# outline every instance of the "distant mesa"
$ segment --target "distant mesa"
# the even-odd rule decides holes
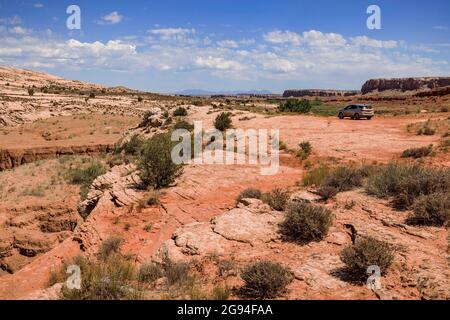
[[[371,79],[365,82],[361,90],[362,94],[374,93],[388,91],[410,92],[413,91],[419,92],[440,91],[444,93],[449,91],[447,89],[443,90],[441,89],[450,86],[450,77],[415,77],[413,78],[403,78],[381,79]]]
[[[310,96],[317,97],[337,97],[352,96],[356,95],[360,93],[358,90],[335,90],[315,89],[302,89],[298,90],[287,90],[283,93],[283,97],[287,98],[292,97],[306,97]]]

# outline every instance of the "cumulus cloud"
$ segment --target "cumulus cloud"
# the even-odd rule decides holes
[[[283,44],[288,43],[296,45],[300,44],[302,39],[300,35],[294,32],[288,31],[282,31],[276,30],[278,31],[274,31],[264,34],[263,37],[265,41],[270,43],[277,44]]]
[[[22,19],[18,16],[14,16],[10,17],[0,17],[0,24],[9,25],[18,25],[22,23]]]
[[[0,57],[2,63],[20,67],[73,68],[127,71],[131,72],[151,70],[161,73],[173,74],[177,71],[189,76],[193,72],[208,75],[209,79],[226,79],[230,81],[266,81],[270,83],[296,82],[317,83],[327,87],[355,87],[367,79],[373,77],[393,77],[449,74],[450,68],[448,60],[428,57],[426,51],[415,50],[413,45],[406,46],[397,40],[377,40],[366,36],[346,37],[340,34],[311,30],[300,33],[289,31],[273,31],[261,34],[263,41],[231,39],[218,40],[212,35],[202,37],[195,29],[177,28],[160,28],[148,30],[146,37],[130,36],[117,40],[85,42],[73,39],[63,40],[56,38],[50,33],[34,31],[30,32],[11,32],[14,26],[9,26],[0,32]]]
[[[106,15],[101,18],[101,21],[97,22],[100,24],[109,25],[117,24],[121,22],[123,18],[122,14],[121,16],[117,11],[115,11]]]
[[[376,48],[381,48],[390,49],[394,48],[398,45],[398,41],[392,41],[394,40],[384,41],[372,39],[366,36],[360,36],[352,38],[351,39],[352,43],[359,46],[364,46]]]
[[[13,34],[21,35],[25,35],[26,34],[31,33],[31,29],[27,29],[19,26],[14,26],[16,27],[9,28],[8,31]]]
[[[194,60],[197,66],[211,69],[226,70],[242,70],[243,66],[239,63],[235,61],[230,60],[226,60],[221,57],[217,57],[210,56],[206,57],[198,57]]]

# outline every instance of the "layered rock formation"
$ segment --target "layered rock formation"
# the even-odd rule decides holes
[[[360,92],[359,91],[349,90],[332,90],[312,89],[303,89],[299,90],[287,90],[283,93],[283,97],[287,98],[290,97],[305,97],[309,96],[316,97],[337,97],[352,96],[356,95]]]
[[[69,155],[92,154],[108,152],[112,150],[113,145],[105,144],[106,145],[100,144],[101,145],[81,146],[72,146],[42,147],[23,149],[12,149],[4,150],[0,149],[0,171],[13,168],[24,164],[40,160],[54,158],[63,155]]]
[[[371,79],[365,82],[361,90],[363,94],[387,91],[398,91],[402,92],[411,91],[427,91],[445,87],[450,85],[450,77],[423,77],[421,78],[403,78],[381,79]]]

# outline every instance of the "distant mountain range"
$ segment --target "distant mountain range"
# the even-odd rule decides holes
[[[228,95],[247,94],[274,94],[270,91],[266,90],[257,90],[229,91],[210,91],[199,89],[187,89],[185,90],[179,91],[173,93],[177,95],[199,96],[223,95]]]

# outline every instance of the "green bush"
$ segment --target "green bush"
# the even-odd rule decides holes
[[[254,298],[263,299],[270,299],[274,298],[287,291],[286,287],[292,282],[293,278],[292,273],[286,268],[279,264],[268,261],[260,261],[252,264],[244,268],[241,273],[241,277],[245,283],[241,291],[243,295]]]
[[[364,176],[362,171],[358,168],[351,168],[342,166],[335,169],[324,178],[317,192],[325,199],[331,198],[340,192],[348,191],[356,187],[362,186]]]
[[[194,130],[194,125],[187,122],[188,121],[181,120],[176,122],[173,128],[175,130],[180,129],[184,129],[190,131]]]
[[[178,116],[187,116],[188,114],[187,110],[183,107],[179,107],[173,112],[173,116],[177,117]]]
[[[331,211],[321,206],[317,206],[302,202],[296,203],[290,205],[287,213],[285,219],[280,226],[281,233],[287,240],[297,242],[303,244],[313,241],[321,241],[327,234],[332,222],[332,215]]]
[[[139,123],[139,128],[144,128],[149,127],[152,121],[152,117],[156,114],[154,112],[150,111],[146,111],[143,116],[143,118],[140,124]]]
[[[143,146],[145,142],[145,140],[139,136],[140,135],[135,134],[127,141],[115,146],[114,153],[118,154],[123,152],[124,154],[129,155],[135,156],[139,155]]]
[[[259,189],[249,188],[247,189],[246,189],[239,194],[236,200],[237,203],[241,202],[243,198],[244,199],[248,198],[261,199],[262,197],[262,193]]]
[[[304,186],[313,186],[311,185],[318,186],[322,184],[322,183],[329,174],[331,170],[328,166],[322,165],[320,167],[314,168],[310,170],[303,176],[302,181]]]
[[[413,148],[407,149],[403,151],[402,156],[404,158],[411,157],[416,159],[418,158],[425,157],[431,154],[433,146],[431,145],[430,145],[427,147]]]
[[[147,263],[142,265],[141,264],[138,275],[138,280],[141,282],[148,283],[152,283],[160,278],[164,276],[164,271],[161,265],[160,265],[153,263]]]
[[[232,126],[232,124],[231,113],[227,112],[221,112],[216,118],[214,122],[214,127],[218,130],[223,131],[231,128]]]
[[[140,156],[138,160],[138,167],[140,171],[139,175],[143,184],[147,187],[161,188],[169,185],[174,182],[177,177],[182,173],[182,165],[175,164],[172,160],[171,155],[172,150],[176,143],[171,141],[171,135],[167,133],[158,134],[149,139],[145,142]]]
[[[308,100],[304,99],[300,100],[294,99],[290,99],[285,102],[286,103],[281,103],[277,109],[281,112],[287,112],[304,113],[308,113],[311,109],[311,104]]]
[[[355,244],[344,249],[341,253],[341,260],[345,263],[348,270],[355,278],[360,280],[367,279],[368,276],[367,271],[368,267],[374,265],[379,267],[383,275],[393,262],[394,254],[391,245],[383,241],[378,240],[372,237],[358,237],[355,242]]]
[[[287,191],[277,188],[270,192],[263,195],[262,200],[275,210],[280,211],[284,211],[286,208],[287,204],[289,200],[289,194]]]
[[[412,207],[413,213],[407,220],[407,223],[415,225],[438,226],[446,226],[450,220],[450,192],[444,192],[434,193],[427,195],[423,195],[417,198],[414,202]]]
[[[420,128],[417,134],[420,135],[434,135],[436,133],[434,129],[428,126],[423,126],[425,127]]]
[[[113,255],[117,255],[123,242],[123,239],[117,236],[112,236],[103,241],[99,249],[99,254],[102,260],[106,260]]]
[[[141,291],[133,285],[135,277],[135,271],[133,265],[119,256],[115,256],[105,261],[94,262],[80,257],[76,259],[73,264],[78,265],[81,270],[81,289],[69,289],[65,284],[61,291],[61,298],[65,300],[133,300],[140,299],[144,296]]]
[[[167,257],[164,258],[163,263],[164,274],[167,280],[168,285],[182,284],[190,280],[189,270],[190,268],[190,264],[186,262],[175,262],[171,260]]]
[[[69,183],[73,184],[80,185],[80,191],[81,199],[85,199],[87,195],[89,188],[92,183],[97,177],[106,173],[106,169],[100,162],[93,161],[90,165],[84,168],[80,168],[70,169],[68,172],[68,177]]]
[[[297,156],[304,160],[304,159],[308,158],[312,151],[312,146],[310,142],[309,141],[305,141],[299,144],[299,146],[300,148],[297,153]]]
[[[94,92],[92,92],[89,94],[89,98],[95,98],[96,97]]]
[[[376,173],[370,176],[368,181],[367,188],[368,193],[381,198],[393,197],[393,205],[398,209],[406,209],[410,207],[416,198],[422,195],[427,195],[438,192],[447,192],[450,187],[450,169],[436,169],[426,168],[415,165],[404,165],[393,163],[379,169]]]

